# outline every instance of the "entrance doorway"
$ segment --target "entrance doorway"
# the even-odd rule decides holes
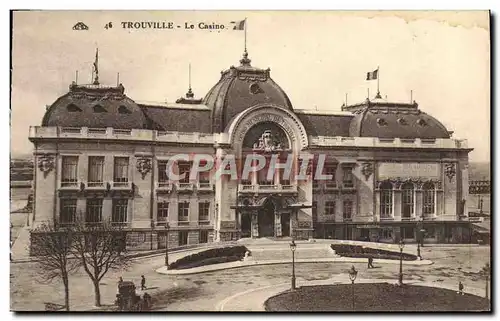
[[[274,236],[275,208],[273,201],[267,200],[261,210],[259,210],[258,217],[258,221],[259,237],[270,237]]]
[[[241,237],[250,237],[251,235],[251,214],[249,213],[241,213]]]
[[[289,237],[290,235],[290,213],[282,213],[281,216],[282,235],[284,237]]]

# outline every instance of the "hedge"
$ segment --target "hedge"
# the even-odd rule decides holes
[[[401,256],[400,252],[372,248],[364,246],[357,245],[341,244],[332,244],[331,247],[337,254],[344,257],[367,258],[371,257],[375,259],[384,259],[399,260]],[[417,260],[417,256],[412,254],[404,253],[402,255],[402,259],[406,261],[410,261]]]
[[[169,264],[169,269],[184,269],[207,265],[214,264],[238,261],[244,258],[245,254],[248,249],[244,246],[232,246],[228,247],[209,249],[204,251],[189,255]]]

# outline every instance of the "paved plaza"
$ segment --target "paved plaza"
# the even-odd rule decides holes
[[[101,289],[103,309],[109,308],[114,302],[118,280],[120,276],[139,285],[141,275],[146,276],[148,292],[153,298],[155,310],[180,311],[227,311],[231,310],[252,311],[259,310],[261,302],[267,297],[287,288],[290,282],[291,264],[262,265],[242,267],[187,275],[168,275],[155,272],[164,265],[164,255],[136,258],[127,271],[110,271],[101,282]],[[456,288],[460,280],[464,285],[467,292],[484,296],[485,282],[477,273],[489,260],[491,248],[482,246],[449,246],[429,245],[422,249],[423,259],[432,260],[432,265],[404,265],[404,280],[408,282],[450,288]],[[63,284],[59,280],[49,284],[40,283],[36,271],[36,262],[11,263],[11,309],[16,311],[29,310],[43,310],[45,303],[64,304]],[[297,286],[317,283],[343,283],[349,281],[347,271],[353,263],[331,262],[321,263],[296,263]],[[93,310],[94,294],[91,282],[82,270],[70,277],[70,304],[73,311]],[[354,263],[357,270],[359,280],[367,280],[371,282],[397,280],[399,268],[399,264],[382,264],[375,261],[375,269],[367,269],[366,263]],[[405,252],[416,253],[416,245],[406,245]],[[254,244],[250,246],[257,252],[259,245]],[[282,251],[283,258],[291,253]],[[273,256],[277,255],[272,251],[268,251]],[[172,259],[181,255],[175,254]]]

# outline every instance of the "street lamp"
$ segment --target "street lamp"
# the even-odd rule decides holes
[[[295,268],[295,258],[294,254],[296,249],[296,244],[294,240],[292,240],[291,244],[290,242],[290,247],[292,254],[292,274],[291,285],[291,289],[294,290],[296,289],[296,285]]]
[[[352,286],[352,310],[354,311],[355,306],[354,291],[354,282],[357,276],[358,271],[355,268],[353,264],[351,268],[349,271],[349,279],[351,280]]]
[[[165,237],[165,265],[167,268],[167,270],[169,265],[168,256],[168,246],[169,228],[169,224],[170,223],[166,222],[165,227],[165,232],[166,230]]]
[[[401,240],[399,244],[400,252],[400,262],[399,279],[399,285],[402,286],[403,284],[403,276],[402,265],[403,253],[403,249],[405,245],[403,240]]]

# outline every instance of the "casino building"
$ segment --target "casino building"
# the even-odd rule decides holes
[[[175,103],[142,104],[126,96],[124,86],[102,86],[97,79],[90,85],[71,84],[67,93],[48,106],[40,126],[31,126],[29,137],[34,146],[35,172],[33,226],[46,221],[55,221],[63,225],[78,219],[93,223],[107,220],[124,226],[131,244],[138,249],[164,248],[166,236],[170,246],[263,237],[326,238],[396,242],[403,237],[408,243],[423,237],[425,242],[469,242],[470,225],[464,208],[468,193],[468,149],[466,141],[452,138],[451,133],[436,119],[419,109],[418,104],[389,102],[378,96],[356,104],[343,106],[339,112],[301,109],[293,105],[287,95],[271,77],[271,70],[254,67],[245,51],[238,67],[233,66],[222,72],[218,81],[202,99],[195,98],[191,89]],[[210,173],[200,173],[196,179],[170,180],[165,169],[169,158],[180,153],[213,155],[217,160],[232,154],[239,160],[250,153],[258,153],[267,157],[293,155],[292,176],[286,180],[281,168],[269,179],[267,170],[253,171],[247,180],[213,179]],[[317,157],[327,155],[322,173],[333,175],[331,180],[299,180],[294,177],[302,165],[298,161],[299,156]],[[192,161],[177,161],[174,168],[179,173],[189,172]],[[314,177],[317,166],[308,166],[307,174]]]

